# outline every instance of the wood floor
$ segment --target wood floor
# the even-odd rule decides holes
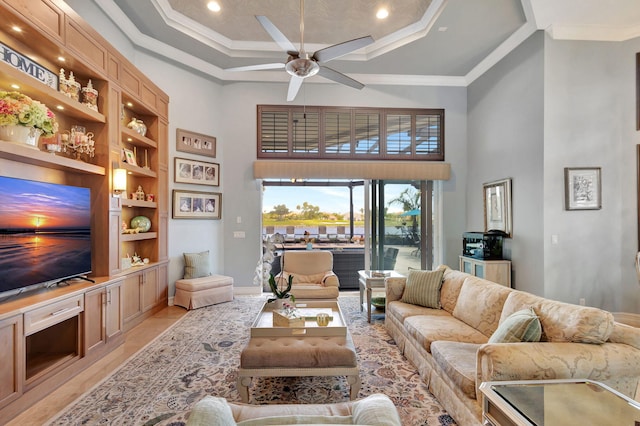
[[[187,310],[174,306],[168,306],[129,331],[126,335],[124,343],[99,361],[73,378],[53,392],[47,397],[31,407],[5,425],[9,426],[42,425],[48,420],[84,393],[101,381],[143,347],[186,314]]]

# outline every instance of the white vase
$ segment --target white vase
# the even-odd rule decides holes
[[[283,307],[284,299],[276,298],[277,299],[273,302],[272,302],[274,305],[274,309],[282,309]]]
[[[38,140],[42,132],[42,130],[31,127],[16,125],[5,125],[0,127],[0,140],[19,144],[38,149]]]

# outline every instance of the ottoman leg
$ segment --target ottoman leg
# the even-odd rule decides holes
[[[350,385],[350,399],[353,400],[357,399],[358,394],[361,386],[361,381],[359,375],[350,375],[352,376],[347,376],[347,381]]]
[[[244,403],[248,403],[249,400],[248,387],[251,383],[252,379],[251,377],[239,376],[237,380],[237,389],[240,395],[241,401]]]

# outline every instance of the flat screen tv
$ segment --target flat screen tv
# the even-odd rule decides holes
[[[15,292],[21,288],[55,283],[77,276],[85,275],[91,272],[91,196],[88,188],[48,183],[0,176],[0,293]]]

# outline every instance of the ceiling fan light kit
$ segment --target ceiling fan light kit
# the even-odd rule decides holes
[[[300,49],[296,50],[294,46],[278,28],[265,16],[256,16],[257,20],[276,43],[289,55],[286,64],[279,63],[252,65],[227,69],[227,71],[247,71],[279,69],[284,67],[287,72],[292,76],[289,85],[287,96],[287,101],[294,100],[304,79],[318,74],[323,77],[347,86],[359,89],[364,88],[363,84],[339,72],[322,65],[323,63],[350,53],[373,43],[373,39],[370,35],[330,46],[317,51],[310,57],[304,50],[304,0],[300,0],[300,30],[301,36]]]

